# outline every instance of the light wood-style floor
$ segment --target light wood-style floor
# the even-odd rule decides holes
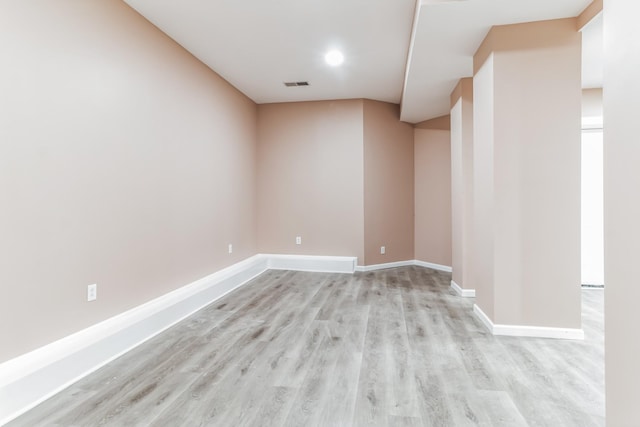
[[[270,271],[113,362],[15,420],[10,426],[464,426],[604,426],[603,292],[598,290],[583,290],[583,318],[586,341],[575,341],[490,336],[472,313],[473,300],[456,297],[449,287],[450,275],[419,267],[405,267],[369,273],[339,274]]]

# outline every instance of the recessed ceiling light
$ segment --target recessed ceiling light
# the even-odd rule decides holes
[[[325,56],[325,60],[329,65],[333,66],[337,66],[341,65],[344,61],[344,57],[342,53],[340,51],[336,50],[330,50]]]

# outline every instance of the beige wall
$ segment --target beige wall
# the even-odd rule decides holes
[[[451,99],[452,106],[451,113],[451,186],[452,234],[452,280],[463,289],[474,289],[473,276],[471,269],[472,264],[473,206],[473,78],[466,78],[460,80],[452,94]]]
[[[0,237],[0,362],[48,343],[138,305],[254,254],[254,208],[256,105],[120,1],[59,1],[1,2],[0,7],[0,49],[2,53],[0,88]],[[98,300],[86,302],[87,284],[98,283]],[[227,244],[234,244],[234,254],[227,254]]]
[[[419,129],[432,129],[447,130],[451,130],[451,122],[450,115],[445,115],[421,122],[414,125],[414,128]]]
[[[364,258],[363,151],[363,100],[358,100],[266,104],[258,106],[258,128],[259,132],[257,177],[258,233],[258,248],[260,252],[270,253],[357,256],[361,265]],[[302,245],[296,245],[295,241],[296,236],[302,237]]]
[[[475,69],[479,68],[487,50],[493,52],[492,65],[480,90],[493,92],[491,103],[486,96],[474,106],[475,124],[491,119],[494,131],[483,131],[480,138],[475,134],[476,152],[492,149],[493,159],[483,159],[484,167],[474,161],[474,167],[479,170],[475,177],[488,181],[489,177],[483,175],[493,172],[493,194],[479,194],[482,203],[494,204],[491,216],[482,220],[474,229],[492,229],[493,241],[480,242],[477,250],[493,247],[493,262],[487,265],[494,269],[492,282],[484,283],[482,287],[493,286],[493,321],[500,324],[508,324],[573,328],[580,328],[580,191],[581,39],[573,19],[494,27],[475,59]],[[486,107],[493,109],[493,117],[482,117],[487,115]],[[479,82],[474,79],[474,90]]]
[[[415,236],[415,259],[447,266],[452,266],[451,235],[451,164],[450,131],[442,130],[415,129]]]
[[[602,117],[603,113],[603,88],[593,88],[589,89],[582,89],[582,117]]]
[[[638,424],[638,398],[640,390],[640,336],[637,329],[640,322],[638,274],[637,265],[640,252],[640,192],[640,169],[638,165],[640,150],[638,123],[638,112],[640,108],[640,82],[637,77],[640,66],[640,35],[637,21],[640,14],[640,4],[635,0],[605,1],[604,8],[605,71],[604,80],[604,190],[605,211],[605,338],[606,402],[607,425],[618,427],[634,426]]]
[[[414,259],[413,127],[399,121],[399,106],[367,99],[313,102],[267,104],[258,106],[258,243],[259,252],[301,254],[358,256],[359,266]],[[295,245],[295,236],[302,237],[302,245]],[[380,246],[385,246],[385,254],[380,254]]]
[[[383,102],[364,100],[364,227],[365,265],[377,264],[397,261],[412,260],[414,256],[414,157],[413,126],[399,121],[399,106]],[[380,246],[385,246],[385,254],[380,253]]]

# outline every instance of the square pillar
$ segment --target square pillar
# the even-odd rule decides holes
[[[603,13],[604,25],[604,58],[605,65],[603,99],[604,127],[604,221],[605,277],[605,345],[606,411],[607,425],[621,427],[638,425],[638,406],[640,390],[640,335],[637,328],[640,323],[640,311],[637,306],[640,296],[640,286],[637,267],[640,250],[640,169],[637,164],[640,157],[640,143],[638,123],[638,113],[640,109],[640,28],[638,24],[640,5],[636,0],[605,0]]]
[[[580,238],[581,35],[577,32],[575,19],[555,20],[493,27],[474,56],[474,129],[473,172],[474,284],[476,291],[476,313],[495,334],[579,339],[583,337],[581,325]]]
[[[459,82],[451,95],[451,187],[452,231],[452,279],[451,286],[460,295],[466,297],[475,297],[475,291],[471,269],[473,205],[473,78],[463,78]]]

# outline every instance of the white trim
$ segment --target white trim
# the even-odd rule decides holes
[[[258,254],[146,303],[33,351],[0,364],[0,425],[5,424],[89,374],[208,305],[269,269],[284,269],[308,271],[353,273],[357,262],[357,257],[329,257]]]
[[[357,266],[354,271],[364,272],[407,266],[418,266],[432,269],[447,272],[452,272],[452,267],[418,260],[408,260],[404,261],[400,261],[380,264],[369,265],[363,266]]]
[[[414,260],[414,265],[432,269],[451,273],[452,272],[452,268],[453,267],[434,263],[432,263],[418,260]]]
[[[487,328],[493,335],[505,336],[524,337],[550,338],[557,339],[584,340],[584,331],[581,329],[561,328],[533,326],[505,325],[494,324],[491,320],[482,310],[478,305],[474,304],[473,311],[478,318]]]
[[[451,280],[451,287],[456,293],[458,295],[462,297],[469,298],[474,298],[475,296],[475,289],[464,289],[459,286],[454,280]]]
[[[336,256],[321,256],[299,255],[283,255],[265,254],[263,256],[268,258],[268,269],[319,272],[352,273],[356,270],[357,257]]]
[[[473,308],[473,312],[488,330],[492,333],[493,333],[493,323],[490,319],[477,304],[474,304]]]
[[[356,271],[362,272],[366,272],[385,269],[400,267],[407,266],[412,266],[416,263],[412,260],[409,261],[402,261],[371,265],[361,266],[356,266]]]

